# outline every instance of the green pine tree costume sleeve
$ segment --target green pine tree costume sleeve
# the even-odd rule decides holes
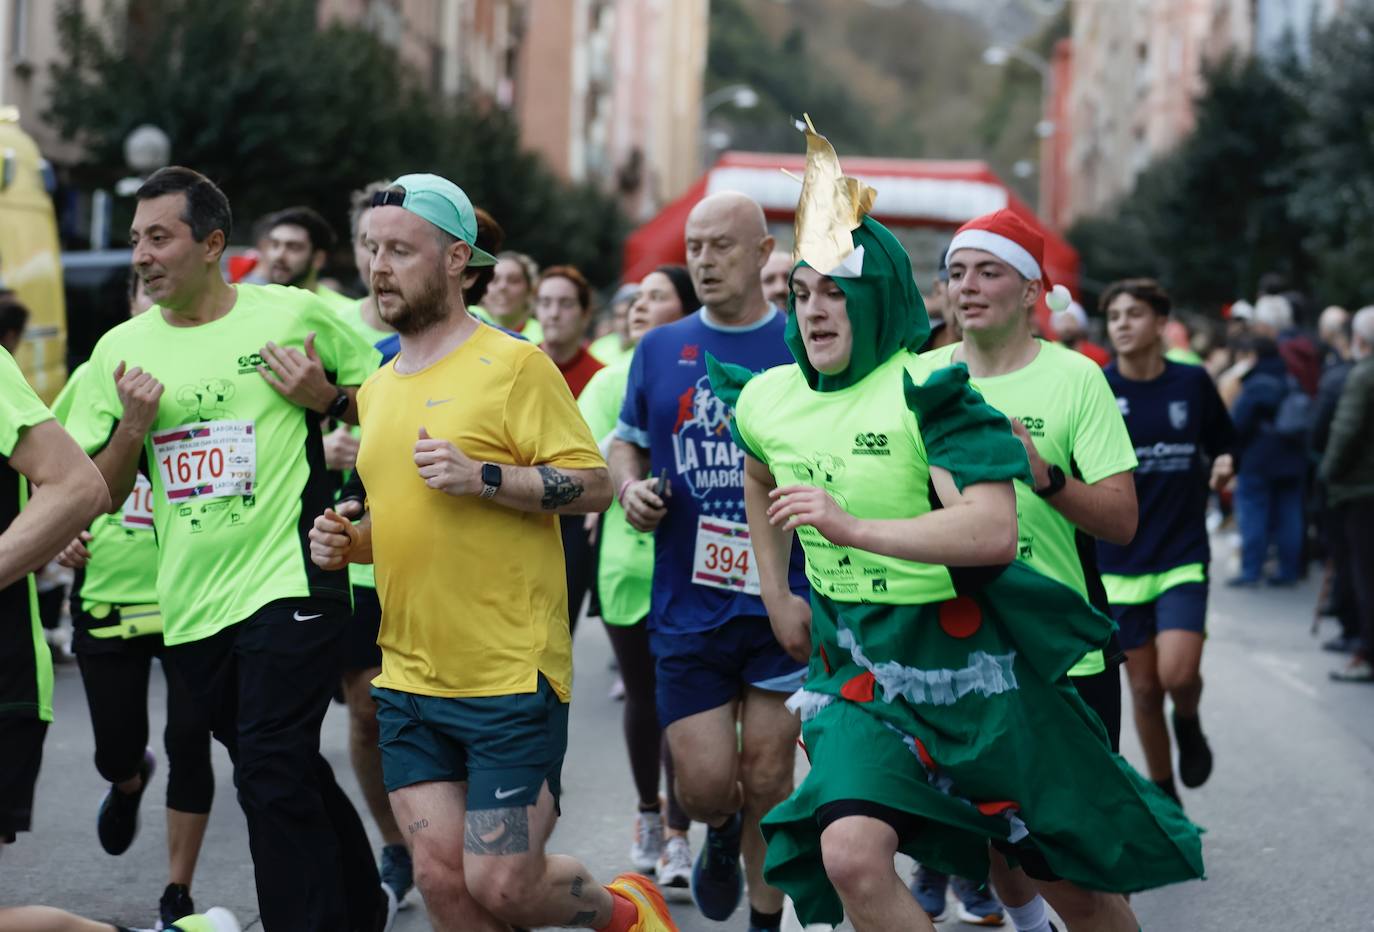
[[[930,464],[950,471],[960,491],[972,484],[1020,479],[1033,487],[1034,482],[1025,448],[1012,432],[1007,418],[985,402],[980,394],[970,386],[967,366],[960,364],[937,370],[920,386],[915,385],[908,372],[903,374],[904,393],[907,406],[916,415]]]
[[[743,366],[721,362],[708,352],[706,359],[707,370],[713,391],[734,413],[729,422],[731,435],[737,445],[749,455],[762,462],[767,462],[746,439],[741,433],[739,413],[736,409],[745,386],[757,373]]]

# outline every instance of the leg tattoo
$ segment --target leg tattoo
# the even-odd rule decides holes
[[[502,855],[523,854],[529,852],[529,832],[528,811],[524,806],[507,808],[469,811],[466,815],[464,845],[465,851],[480,855],[498,856]]]

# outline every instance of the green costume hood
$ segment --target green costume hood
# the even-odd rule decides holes
[[[785,339],[809,385],[817,391],[836,391],[856,384],[899,351],[916,352],[924,345],[930,334],[929,321],[922,298],[913,278],[909,256],[893,234],[873,219],[865,217],[851,235],[855,250],[862,249],[862,273],[856,278],[835,276],[831,279],[844,292],[853,339],[853,346],[849,365],[841,374],[825,375],[817,372],[808,360],[792,297],[788,301],[789,316]],[[810,265],[803,260],[796,265]]]

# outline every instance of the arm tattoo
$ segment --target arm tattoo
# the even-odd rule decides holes
[[[466,814],[464,846],[465,851],[480,855],[496,856],[527,853],[529,849],[529,836],[528,813],[525,806],[495,809],[470,811]]]
[[[551,466],[541,465],[536,467],[543,481],[544,494],[540,504],[544,510],[553,510],[571,503],[583,494],[584,487],[581,481],[566,474]]]

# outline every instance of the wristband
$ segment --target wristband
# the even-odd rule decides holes
[[[617,494],[616,499],[623,509],[624,508],[623,497],[626,490],[635,480],[631,479],[627,479],[622,484]]]

